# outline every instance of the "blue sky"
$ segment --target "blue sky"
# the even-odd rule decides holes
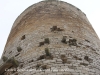
[[[1,40],[0,45],[0,58],[1,56],[3,51],[6,43],[6,41],[10,32],[12,26],[15,20],[25,9],[31,5],[40,1],[42,0],[0,0],[0,42]],[[100,37],[100,30],[99,26],[100,24],[99,20],[100,16],[100,0],[61,0],[67,2],[77,7],[83,11],[87,16],[88,19],[92,25],[98,36]]]

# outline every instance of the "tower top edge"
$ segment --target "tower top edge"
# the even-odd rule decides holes
[[[85,13],[80,10],[80,9],[73,5],[67,2],[58,0],[45,0],[41,1],[37,3],[31,5],[22,12],[17,18],[14,23],[12,27],[12,30],[15,26],[16,28],[16,26],[23,17],[24,16],[29,12],[33,10],[32,9],[36,8],[36,7],[45,5],[54,4],[60,7],[63,5],[64,8],[66,8],[66,4],[67,5],[72,8],[76,9],[78,11],[82,14],[86,16]]]

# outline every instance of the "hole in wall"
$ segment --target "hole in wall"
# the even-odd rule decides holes
[[[21,38],[21,40],[24,40],[26,37],[24,34]]]
[[[80,63],[80,65],[88,66],[88,64],[86,63]]]
[[[17,51],[20,52],[22,51],[22,49],[19,45],[19,47],[17,47]]]
[[[11,51],[10,51],[9,54],[13,52]]]
[[[21,53],[19,53],[14,56],[16,57]]]
[[[86,39],[85,40],[85,41],[90,43],[90,41]]]

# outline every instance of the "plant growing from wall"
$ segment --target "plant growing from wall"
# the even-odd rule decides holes
[[[48,48],[45,48],[45,59],[53,59],[53,57],[50,52]]]
[[[75,39],[69,39],[68,43],[69,41],[69,46],[77,46],[77,42],[76,44],[77,40]]]
[[[56,27],[58,26],[53,26],[51,29],[51,31],[64,31],[64,29],[58,28]]]
[[[66,37],[64,35],[61,41],[63,43],[67,44]]]
[[[45,38],[44,42],[48,44],[50,44],[50,42],[49,38]]]
[[[45,55],[41,55],[37,60],[48,59],[53,59],[53,57],[49,51],[49,49],[47,48],[45,48]]]
[[[5,56],[2,57],[3,62],[7,61],[9,59]]]
[[[19,66],[19,62],[13,57],[9,59],[8,59],[7,63],[12,63],[14,67],[18,67]]]
[[[50,44],[50,42],[49,38],[45,38],[44,41],[39,43],[39,47],[45,44]]]
[[[50,53],[48,48],[45,48],[46,57],[47,56],[51,56],[51,53]]]

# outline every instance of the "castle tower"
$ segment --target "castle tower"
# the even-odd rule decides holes
[[[0,61],[0,75],[100,75],[100,41],[98,37],[93,29],[86,16],[81,10],[74,6],[65,2],[59,1],[42,1],[27,8],[16,20],[13,25],[9,36],[3,53],[2,58]],[[11,71],[11,69],[13,70],[13,69],[18,71]]]

